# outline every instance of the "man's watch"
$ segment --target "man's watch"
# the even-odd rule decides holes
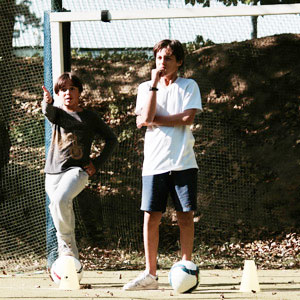
[[[149,89],[149,91],[158,91],[158,88],[154,87],[151,86]]]

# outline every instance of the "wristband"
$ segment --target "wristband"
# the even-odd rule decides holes
[[[151,87],[150,86],[149,91],[158,91],[158,88],[154,87]]]

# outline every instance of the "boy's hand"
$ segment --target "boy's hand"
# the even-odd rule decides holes
[[[52,97],[50,93],[46,88],[45,86],[42,86],[42,88],[44,92],[44,97],[43,95],[44,100],[46,103],[50,103],[50,105],[53,101]]]
[[[165,74],[165,69],[166,68],[162,67],[158,69],[152,69],[151,74],[152,85],[156,87],[156,86],[162,76],[163,77]]]
[[[89,165],[84,166],[84,169],[89,176],[91,176],[95,174],[96,173],[96,169],[92,162],[90,161]]]

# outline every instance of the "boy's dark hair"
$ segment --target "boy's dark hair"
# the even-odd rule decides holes
[[[183,66],[184,62],[185,55],[183,46],[182,45],[178,40],[173,40],[165,39],[158,42],[153,48],[154,55],[155,59],[156,57],[157,52],[164,48],[170,47],[172,51],[172,54],[176,57],[176,61],[182,61],[181,67]]]
[[[59,76],[54,86],[54,91],[57,95],[59,91],[65,87],[66,82],[71,81],[73,85],[73,86],[77,87],[80,93],[83,91],[83,86],[81,80],[74,74],[70,72],[66,72]]]

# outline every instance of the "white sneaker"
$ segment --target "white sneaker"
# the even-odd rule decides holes
[[[71,245],[66,243],[67,242],[61,242],[58,247],[58,253],[59,257],[64,256],[74,256],[75,258],[75,255],[71,248]]]
[[[123,290],[151,290],[158,289],[158,276],[155,276],[155,277],[151,275],[146,271],[145,271],[136,278],[125,285],[123,286]]]

